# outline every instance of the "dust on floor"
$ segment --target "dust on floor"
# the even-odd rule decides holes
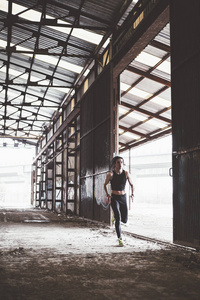
[[[173,245],[149,241],[135,238],[128,234],[124,234],[125,247],[118,246],[114,228],[101,224],[70,216],[62,215],[36,209],[28,210],[0,210],[0,299],[38,300],[43,299],[78,299],[82,300],[91,299],[99,300],[108,299],[196,299],[200,299],[200,254],[190,249],[180,248]]]

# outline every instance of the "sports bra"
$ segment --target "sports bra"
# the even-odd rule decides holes
[[[126,175],[124,169],[123,172],[121,174],[117,174],[114,170],[113,173],[113,177],[111,181],[111,186],[112,190],[118,191],[122,191],[125,190],[126,180],[127,180]]]

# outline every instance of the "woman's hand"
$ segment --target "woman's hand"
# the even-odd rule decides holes
[[[112,196],[108,194],[107,196],[108,202],[109,205],[111,202],[111,200]]]

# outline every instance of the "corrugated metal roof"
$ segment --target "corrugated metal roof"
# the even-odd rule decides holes
[[[45,1],[31,0],[1,0],[0,7],[0,80],[1,84],[0,95],[0,136],[6,136],[17,137],[28,141],[35,140],[35,144],[43,134],[45,125],[50,123],[55,112],[59,110],[68,91],[73,88],[78,79],[83,80],[84,76],[79,77],[83,68],[88,68],[97,56],[102,53],[103,48],[98,46],[104,36],[111,35],[116,26],[120,26],[138,1],[108,0],[49,0]],[[170,29],[168,23],[145,48],[127,67],[120,76],[121,86],[121,104],[119,110],[119,139],[121,151],[137,145],[162,134],[166,134],[171,127],[170,80]],[[8,11],[8,2],[13,7]]]
[[[120,76],[121,88],[121,104],[119,110],[119,127],[120,131],[119,138],[120,150],[121,152],[133,147],[137,146],[143,143],[171,132],[171,103],[170,58],[170,39],[169,24],[166,25],[150,43],[129,65]],[[134,119],[133,111],[136,114]]]
[[[97,47],[104,35],[108,35],[112,33],[113,25],[118,23],[122,16],[121,9],[124,5],[124,0],[93,0],[89,1],[79,0],[49,0],[45,1],[29,0],[16,0],[11,1],[1,0],[0,7],[0,81],[2,87],[0,91],[0,132],[1,136],[8,136],[30,140],[32,139],[36,141],[43,135],[44,125],[49,123],[55,111],[59,109],[69,89],[73,88],[76,81],[83,68],[99,53],[95,52]],[[132,2],[127,1],[127,7]]]

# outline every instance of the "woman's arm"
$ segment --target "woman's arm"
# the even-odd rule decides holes
[[[110,196],[107,189],[107,185],[110,181],[111,179],[112,181],[112,174],[113,176],[112,172],[111,172],[107,174],[106,177],[104,184],[104,189],[106,194],[110,201],[111,195]]]
[[[131,178],[129,173],[126,171],[126,176],[131,188],[131,196],[134,197],[134,186]]]

